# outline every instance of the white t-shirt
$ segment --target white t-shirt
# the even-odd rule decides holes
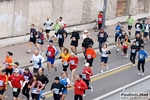
[[[149,32],[149,25],[146,25],[146,27],[145,32]]]
[[[31,59],[34,65],[34,68],[39,68],[39,65],[38,64],[41,59],[41,63],[43,63],[45,61],[43,57],[41,55],[35,56],[35,54],[33,54],[32,59]]]
[[[61,22],[60,20],[58,24],[61,26],[65,26],[63,25],[66,24],[63,20]]]
[[[108,57],[108,54],[106,54],[107,50],[107,49],[102,48],[102,53],[101,57]]]
[[[45,24],[47,30],[51,30],[51,26],[49,26],[53,23],[52,22],[51,20],[45,22],[46,26]]]
[[[86,34],[82,34],[82,41],[86,38]]]

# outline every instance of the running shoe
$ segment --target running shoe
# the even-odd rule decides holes
[[[139,72],[138,75],[139,76],[142,74]]]
[[[91,90],[91,92],[93,92],[93,88],[94,87],[90,86]]]
[[[118,46],[114,45],[114,49],[115,48]]]
[[[102,73],[103,73],[103,70],[99,71]]]
[[[83,97],[87,96],[85,95],[87,94],[83,94]]]
[[[28,50],[27,53],[30,54],[30,50]]]
[[[109,68],[107,64],[106,66],[106,70],[110,69]]]
[[[142,73],[141,76],[144,76],[144,73]]]

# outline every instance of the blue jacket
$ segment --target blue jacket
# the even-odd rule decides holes
[[[116,31],[116,35],[120,35],[121,33],[121,26],[118,26],[117,24],[115,31]]]
[[[138,59],[141,60],[145,60],[145,58],[148,58],[148,55],[146,51],[144,50],[139,50]]]

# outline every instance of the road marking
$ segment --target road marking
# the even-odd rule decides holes
[[[113,69],[102,74],[97,74],[92,77],[91,78],[91,82],[93,82],[99,80],[108,76],[111,76],[112,75],[120,72],[126,70],[130,68],[132,68],[132,67],[131,63],[128,63],[126,64]],[[53,96],[53,93],[50,91],[47,92],[48,94],[44,93],[43,96],[45,94],[46,98],[49,98]],[[146,60],[146,62],[150,61],[150,57],[149,56]],[[74,87],[70,88],[68,88],[68,91],[73,89]],[[137,62],[136,60],[136,64],[137,66]],[[48,93],[48,92],[49,92],[50,93]]]

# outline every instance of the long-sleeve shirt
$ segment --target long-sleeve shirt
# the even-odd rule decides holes
[[[148,55],[146,51],[144,50],[139,50],[138,55],[138,59],[140,60],[144,60],[149,57],[148,56]]]
[[[44,74],[40,75],[38,73],[38,78],[40,82],[41,80],[42,84],[46,84],[44,85],[48,84],[49,80]],[[45,88],[44,86],[43,91]]]
[[[142,24],[140,23],[136,23],[135,26],[136,31],[139,31],[137,32],[141,31],[142,27]]]
[[[30,38],[36,39],[36,35],[37,33],[35,29],[34,28],[32,29],[31,27],[30,32]]]
[[[90,76],[94,75],[93,74],[93,73],[90,67],[86,67],[84,68],[82,74],[83,72],[83,79],[90,80]]]
[[[57,35],[59,39],[63,39],[63,41],[66,37],[67,39],[68,33],[63,29],[59,29],[57,33]]]
[[[50,19],[49,21],[47,21],[43,24],[45,25],[47,30],[51,30],[51,27],[53,23]]]

